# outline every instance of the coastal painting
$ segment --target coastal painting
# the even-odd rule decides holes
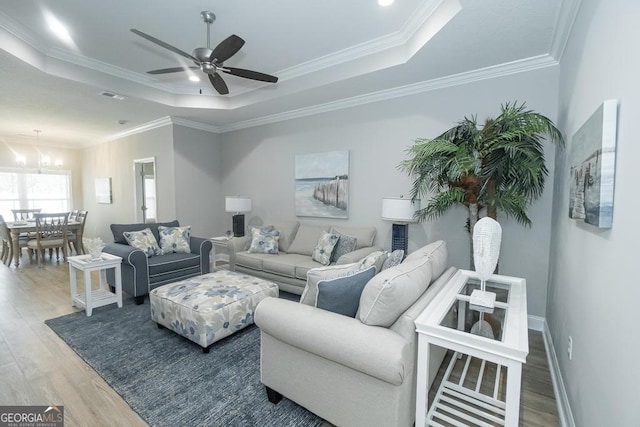
[[[571,142],[570,169],[570,192],[569,217],[602,228],[612,228],[613,215],[616,140],[617,106],[617,100],[606,100],[574,135]]]
[[[348,219],[349,183],[349,151],[333,151],[320,153],[300,154],[295,156],[295,210],[297,216],[336,218]]]

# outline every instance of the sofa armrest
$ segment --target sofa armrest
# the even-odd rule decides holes
[[[210,272],[210,254],[212,250],[213,244],[210,239],[192,236],[190,238],[190,247],[191,253],[200,255],[200,268],[201,274],[206,274]]]
[[[358,262],[365,258],[368,255],[374,252],[382,250],[382,249],[376,246],[369,247],[365,247],[345,254],[340,257],[336,262],[336,264],[348,264]]]
[[[407,365],[413,359],[411,343],[398,334],[386,328],[365,325],[358,320],[314,307],[282,299],[270,297],[261,301],[255,310],[254,319],[261,331],[287,344],[396,385],[402,384],[410,369]]]
[[[122,264],[147,268],[147,261],[148,259],[145,253],[141,250],[128,245],[117,243],[108,243],[103,249],[104,252],[121,257],[123,259]]]
[[[227,247],[229,254],[229,266],[230,270],[235,271],[236,254],[243,251],[245,244],[247,240],[248,236],[243,236],[241,237],[235,237],[231,238],[228,242]]]

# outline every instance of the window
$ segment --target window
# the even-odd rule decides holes
[[[34,171],[25,172],[21,171],[0,170],[0,212],[7,221],[13,221],[12,209],[24,209],[41,208],[43,212],[55,213],[69,211],[71,206],[71,176],[69,171],[38,173]]]

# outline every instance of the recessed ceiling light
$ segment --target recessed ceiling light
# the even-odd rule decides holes
[[[393,4],[394,0],[378,0],[378,3],[379,5],[384,7],[389,6],[392,4]]]
[[[189,80],[193,82],[200,82],[200,78],[198,76],[191,74],[193,75],[189,75]]]

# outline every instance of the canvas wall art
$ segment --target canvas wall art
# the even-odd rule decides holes
[[[337,218],[348,218],[349,184],[349,151],[333,151],[320,153],[300,154],[295,156],[295,210],[297,216]]]
[[[612,228],[613,213],[616,140],[617,112],[617,100],[606,100],[574,135],[571,142],[570,167],[570,194],[569,217],[602,228]]]
[[[95,182],[96,202],[103,204],[112,204],[112,193],[111,178],[96,178]]]

